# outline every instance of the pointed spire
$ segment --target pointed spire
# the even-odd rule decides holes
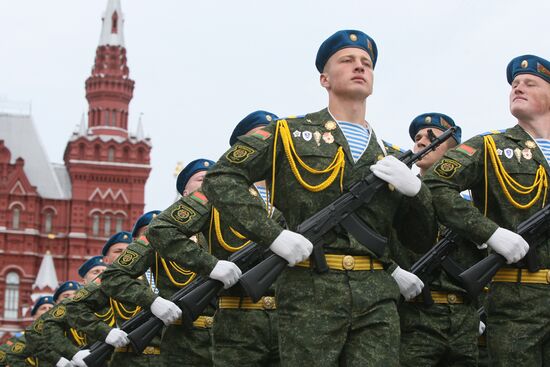
[[[79,128],[79,135],[82,136],[86,136],[87,134],[87,128],[86,126],[85,115],[83,111],[81,118],[81,120]]]
[[[51,252],[48,250],[45,254],[42,260],[35,282],[32,287],[33,293],[32,297],[34,302],[35,295],[37,299],[43,292],[46,294],[50,294],[56,289],[58,285],[58,281],[55,269],[53,258]]]
[[[144,135],[144,131],[143,127],[142,120],[143,113],[140,113],[139,117],[138,124],[136,132],[136,137],[137,141],[141,141],[144,140],[145,136]]]
[[[102,19],[102,28],[99,43],[100,46],[107,45],[125,47],[123,27],[124,20],[120,0],[108,0],[107,7]]]

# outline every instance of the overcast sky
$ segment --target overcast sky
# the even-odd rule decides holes
[[[199,157],[217,159],[228,147],[229,136],[235,124],[252,110],[265,109],[282,116],[318,111],[327,105],[326,93],[319,85],[314,59],[320,43],[338,29],[361,29],[376,40],[379,52],[375,73],[374,93],[367,101],[367,118],[381,138],[409,149],[408,125],[417,114],[434,111],[449,114],[463,129],[463,137],[516,124],[508,109],[509,86],[505,76],[506,64],[515,56],[530,53],[550,59],[547,27],[550,1],[508,0],[460,1],[456,0],[394,1],[309,0],[243,1],[121,0],[125,21],[124,27],[130,77],[136,82],[133,99],[130,105],[130,131],[135,131],[139,115],[143,113],[144,132],[152,138],[152,171],[146,187],[146,210],[164,209],[176,198],[174,169],[178,161],[186,163]],[[65,145],[87,107],[84,84],[92,68],[101,28],[101,17],[108,0],[0,0],[0,100],[32,101],[32,114],[51,161],[62,162]]]

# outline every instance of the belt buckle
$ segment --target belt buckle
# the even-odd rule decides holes
[[[353,270],[355,266],[355,260],[353,256],[349,255],[345,255],[342,260],[342,265],[345,270]]]
[[[449,304],[453,304],[457,303],[458,298],[456,297],[458,296],[452,293],[451,293],[447,295],[447,299]]]
[[[271,310],[275,308],[275,301],[274,297],[268,296],[266,296],[262,298],[263,309]]]

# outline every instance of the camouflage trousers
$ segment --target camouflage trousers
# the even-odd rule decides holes
[[[196,366],[205,367],[212,366],[211,345],[211,330],[207,328],[194,328],[187,330],[183,325],[169,325],[163,332],[161,344],[160,348],[161,352],[161,366]]]
[[[550,366],[550,286],[539,284],[524,284],[493,282],[491,286],[488,299],[488,314],[487,337],[491,366],[527,366],[531,367],[544,366]]]
[[[396,306],[396,302],[399,292],[397,285],[388,273],[382,270],[366,271],[343,271],[331,270],[327,273],[319,274],[308,268],[287,268],[278,279],[276,293],[279,330],[279,346],[282,366],[397,366],[399,346],[399,321]]]
[[[470,304],[437,304],[427,307],[420,303],[413,303],[405,302],[399,306],[399,311],[401,327],[401,339],[400,360],[401,366],[477,366],[478,360],[478,346],[479,316],[475,307]]]
[[[213,337],[213,358],[214,366],[256,366],[261,367],[266,366],[279,366],[279,357],[277,323],[277,313],[274,309],[269,311],[259,310],[227,309],[219,309],[216,313],[212,331]]]

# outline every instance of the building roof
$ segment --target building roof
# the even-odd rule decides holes
[[[58,281],[52,256],[50,251],[48,250],[45,254],[42,260],[35,282],[33,285],[33,289],[42,290],[48,288],[52,290],[55,290],[59,284]]]
[[[124,33],[123,28],[124,20],[120,0],[108,0],[108,4],[102,19],[102,28],[99,43],[100,46],[105,45],[125,47],[124,40]],[[116,12],[116,26],[114,26],[114,16]]]
[[[19,115],[0,112],[0,140],[4,140],[5,145],[11,152],[11,163],[14,164],[16,159],[20,157],[24,159],[25,163],[23,168],[26,175],[32,185],[37,187],[39,195],[44,198],[57,199],[69,199],[71,196],[71,185],[68,173],[64,165],[50,163],[47,153],[35,127],[31,115]]]

